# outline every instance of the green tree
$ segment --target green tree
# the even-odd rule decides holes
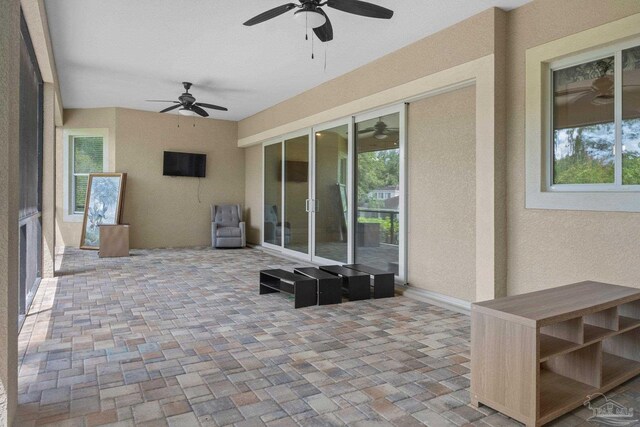
[[[397,186],[399,183],[399,150],[395,149],[385,150],[362,153],[358,154],[358,183],[357,187],[359,204],[370,203],[369,193],[373,190],[389,186]]]

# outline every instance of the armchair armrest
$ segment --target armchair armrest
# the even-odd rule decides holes
[[[243,248],[246,247],[246,224],[245,222],[241,222],[240,221],[239,226],[241,230],[242,246]]]
[[[212,243],[212,247],[214,248],[218,247],[216,245],[217,225],[218,227],[217,223],[212,221],[211,224],[211,233]]]

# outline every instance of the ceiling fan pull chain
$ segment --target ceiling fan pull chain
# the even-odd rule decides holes
[[[327,52],[328,48],[326,44],[325,45],[324,66],[324,72],[326,72],[327,66]]]
[[[314,59],[315,59],[314,56],[314,37],[312,37],[312,53],[311,58]]]

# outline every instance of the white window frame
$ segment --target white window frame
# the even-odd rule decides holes
[[[546,99],[548,120],[551,125],[547,131],[551,132],[548,136],[549,145],[546,151],[546,183],[547,191],[586,191],[590,192],[609,191],[640,191],[640,185],[623,185],[622,180],[622,73],[622,51],[640,46],[640,38],[618,43],[613,46],[594,50],[550,63],[548,76],[549,82],[549,92]],[[614,57],[614,103],[615,143],[614,147],[615,175],[614,183],[588,184],[553,184],[554,143],[553,118],[553,105],[554,101],[553,84],[553,72],[609,57]]]
[[[640,186],[617,186],[609,184],[596,184],[552,185],[553,127],[551,112],[552,99],[552,70],[586,62],[599,57],[612,56],[615,51],[640,45],[640,14],[636,14],[570,36],[528,49],[526,53],[526,121],[525,125],[526,141],[526,189],[525,208],[530,209],[541,209],[640,212]],[[616,97],[621,99],[621,67],[616,67]],[[620,133],[622,129],[616,129],[616,144],[621,145]],[[617,164],[616,174],[621,174],[621,166]],[[621,111],[616,111],[616,118],[621,115]],[[616,147],[619,153],[621,147]]]
[[[84,213],[75,212],[75,192],[73,186],[73,174],[74,176],[73,166],[74,138],[81,137],[101,137],[103,140],[103,160],[102,171],[95,172],[107,172],[109,168],[108,150],[109,140],[109,133],[108,129],[102,128],[90,128],[86,129],[65,129],[63,132],[63,186],[64,208],[64,222],[82,222]],[[86,175],[84,174],[74,174],[77,175]]]

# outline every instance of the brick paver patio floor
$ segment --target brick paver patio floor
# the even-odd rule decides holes
[[[519,424],[485,406],[477,410],[469,405],[469,317],[405,297],[355,302],[294,310],[291,298],[278,294],[258,295],[258,270],[299,265],[258,250],[213,250],[207,249],[135,250],[131,258],[99,259],[96,252],[69,250],[58,256],[59,277],[42,282],[20,336],[19,408],[16,426],[225,426],[322,426],[341,425],[366,426],[463,426],[502,426]],[[619,386],[609,397],[640,412],[640,379]],[[559,426],[587,425],[590,410],[581,408],[553,423]]]

